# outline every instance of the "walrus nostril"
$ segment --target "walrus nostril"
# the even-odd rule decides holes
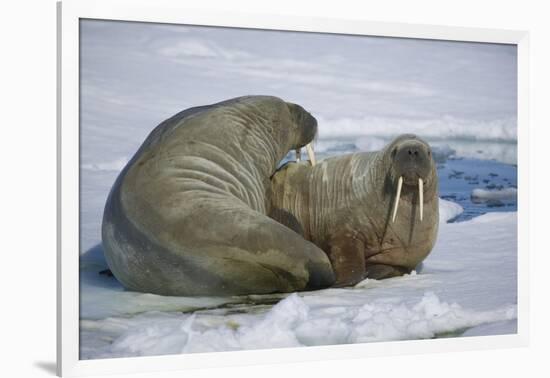
[[[410,158],[414,159],[418,159],[421,154],[418,148],[410,148],[408,149],[407,150],[407,154],[408,154]]]

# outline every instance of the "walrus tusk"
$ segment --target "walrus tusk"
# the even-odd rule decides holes
[[[312,166],[314,166],[316,163],[316,161],[313,149],[310,142],[306,145],[306,149],[308,156],[308,157]]]
[[[296,154],[296,162],[300,162],[301,160],[301,148],[299,148],[295,150]]]
[[[419,194],[420,214],[420,221],[422,221],[423,217],[423,181],[420,177],[419,179],[418,186],[419,190]]]
[[[400,196],[403,180],[402,176],[399,177],[396,195],[394,205],[392,220],[392,222],[395,222],[396,214],[397,214],[397,210],[400,198]]]

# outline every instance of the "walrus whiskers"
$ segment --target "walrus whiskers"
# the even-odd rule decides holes
[[[420,177],[418,182],[419,194],[419,205],[420,213],[420,221],[424,220],[423,219],[423,181]]]
[[[399,204],[400,196],[403,180],[402,176],[400,176],[398,182],[397,190],[394,205],[393,214],[392,218],[392,222],[395,222],[396,215],[397,213],[397,209]]]
[[[314,166],[316,163],[316,161],[313,149],[311,143],[309,143],[306,145],[306,149],[308,156],[308,157],[310,161],[312,166]]]

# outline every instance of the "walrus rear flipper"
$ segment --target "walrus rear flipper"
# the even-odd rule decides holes
[[[110,206],[104,219],[103,238],[109,265],[118,279],[129,289],[138,291],[171,296],[210,296],[260,294],[317,289],[333,285],[334,275],[329,259],[322,250],[295,232],[272,219],[243,205],[241,201],[231,201],[227,199],[203,198],[190,203],[192,216],[186,216],[164,228],[162,233],[148,234],[145,230],[153,227],[137,226],[122,214],[116,215],[117,222],[113,224],[111,212],[118,206]]]
[[[286,210],[277,208],[273,208],[270,213],[269,216],[280,223],[286,226],[303,237],[304,233],[303,229],[301,225],[297,219],[293,214]]]
[[[210,201],[208,208],[202,207],[203,216],[191,223],[187,221],[181,226],[196,228],[194,241],[187,238],[189,249],[185,256],[204,270],[209,272],[200,283],[195,281],[194,292],[181,293],[177,290],[173,295],[226,295],[257,294],[317,289],[330,286],[334,281],[334,275],[329,259],[323,251],[297,233],[262,214],[245,207],[235,208],[228,208]]]

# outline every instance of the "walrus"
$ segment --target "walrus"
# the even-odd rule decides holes
[[[172,296],[212,296],[271,293],[318,289],[332,285],[335,279],[333,269],[326,253],[295,231],[270,217],[271,177],[287,152],[309,145],[317,131],[317,121],[301,106],[268,96],[246,96],[210,105],[188,109],[164,121],[153,130],[116,179],[106,202],[102,225],[102,242],[107,263],[114,276],[129,290]]]
[[[287,163],[272,176],[271,217],[292,228],[327,253],[336,277],[334,286],[346,286],[353,285],[366,278],[383,279],[410,273],[431,252],[436,239],[439,221],[437,172],[429,144],[412,134],[407,134],[398,137],[383,149],[375,152],[363,152],[328,158],[313,166],[309,162]]]

